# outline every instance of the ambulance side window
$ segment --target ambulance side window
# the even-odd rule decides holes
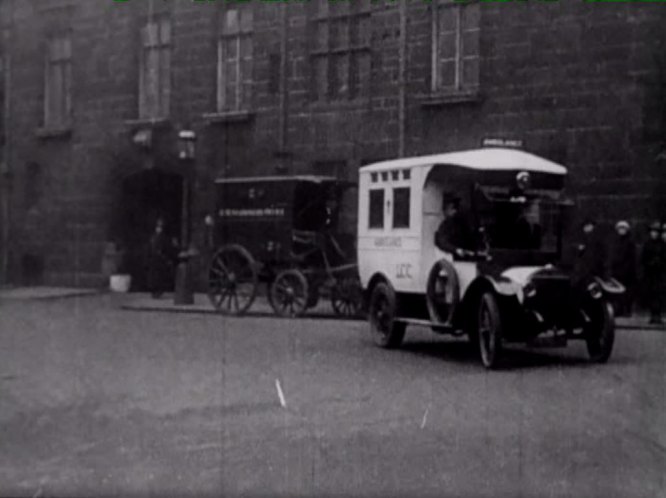
[[[384,228],[384,189],[371,189],[369,192],[369,219],[368,228]]]
[[[393,203],[394,207],[393,216],[393,228],[409,228],[410,216],[410,188],[408,187],[393,188]]]

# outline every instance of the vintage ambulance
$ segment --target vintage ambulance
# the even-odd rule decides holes
[[[611,354],[614,338],[614,318],[610,295],[623,290],[617,283],[593,277],[579,277],[561,267],[563,221],[571,203],[562,195],[567,168],[522,150],[503,148],[484,148],[472,150],[385,161],[361,167],[359,175],[358,239],[358,263],[373,340],[381,347],[399,347],[408,324],[427,325],[437,332],[468,336],[479,351],[483,365],[487,368],[498,367],[503,344],[514,342],[563,346],[571,339],[584,339],[592,361],[606,362]],[[444,218],[443,201],[454,198],[459,205],[458,213],[473,237],[473,247],[449,253],[436,246],[435,235]]]

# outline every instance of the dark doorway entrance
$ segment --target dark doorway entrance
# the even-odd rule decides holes
[[[164,231],[169,240],[174,239],[179,242],[181,216],[182,176],[157,169],[148,169],[128,176],[123,180],[121,200],[121,235],[126,252],[127,271],[132,277],[132,291],[148,291],[148,268],[150,253],[150,241],[158,218],[164,219]],[[173,278],[169,278],[168,281],[173,282]]]

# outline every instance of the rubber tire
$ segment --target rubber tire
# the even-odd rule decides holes
[[[380,282],[373,288],[369,302],[369,317],[370,331],[374,342],[377,346],[388,349],[397,348],[402,344],[406,329],[406,323],[394,321],[397,307],[397,301],[395,293],[392,287],[387,282]],[[379,309],[380,305],[383,309]]]
[[[496,296],[491,292],[484,292],[480,298],[477,312],[476,333],[478,337],[479,353],[482,364],[487,369],[495,369],[499,367],[502,351],[502,323]],[[483,331],[484,323],[484,316],[487,312],[488,324],[489,328],[488,332],[488,344],[485,344]]]
[[[615,336],[615,324],[613,306],[607,301],[602,299],[594,303],[597,304],[596,309],[590,310],[591,323],[584,332],[589,356],[592,362],[601,363],[606,363],[612,354]]]

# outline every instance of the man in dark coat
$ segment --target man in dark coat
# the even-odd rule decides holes
[[[460,202],[458,198],[445,196],[443,203],[443,210],[444,218],[435,234],[435,243],[438,248],[459,258],[464,256],[466,252],[473,251],[475,247],[470,223],[461,212],[459,206]]]
[[[611,276],[617,280],[625,287],[625,292],[617,299],[617,316],[631,316],[634,297],[636,278],[636,245],[630,233],[630,226],[627,221],[621,220],[615,226],[616,234],[611,246],[611,256],[610,260],[611,270]]]
[[[577,254],[574,271],[575,282],[580,285],[586,285],[592,277],[598,277],[606,280],[609,275],[607,251],[604,241],[596,227],[596,223],[593,220],[589,219],[582,224],[583,236],[577,247]]]
[[[151,293],[153,298],[158,298],[166,291],[172,288],[174,281],[174,271],[175,257],[177,249],[177,244],[175,240],[169,238],[165,232],[165,224],[163,219],[159,218],[156,222],[155,228],[150,240],[150,256],[148,274],[148,280]]]
[[[641,265],[643,273],[643,278],[647,295],[650,314],[649,324],[662,324],[661,314],[664,285],[664,273],[666,266],[666,244],[660,236],[661,227],[659,222],[655,222],[650,225],[649,232],[649,237],[643,247],[641,254]]]

